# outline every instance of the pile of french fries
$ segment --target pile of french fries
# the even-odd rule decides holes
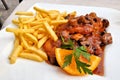
[[[13,23],[17,26],[19,27],[15,28],[6,28],[7,33],[8,32],[10,32],[14,33],[15,38],[14,43],[14,47],[9,57],[10,62],[11,64],[15,63],[18,57],[19,57],[32,60],[38,61],[40,62],[48,59],[47,55],[42,49],[43,44],[47,41],[47,39],[51,38],[52,39],[57,42],[58,38],[54,30],[61,24],[66,23],[69,21],[64,18],[64,16],[65,18],[68,14],[65,12],[60,13],[58,10],[45,10],[37,7],[33,7],[35,11],[35,13],[31,12],[16,12],[16,15],[18,15],[18,18],[14,20],[12,20]],[[73,15],[76,15],[76,12],[72,12]]]

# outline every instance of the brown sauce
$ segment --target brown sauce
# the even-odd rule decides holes
[[[104,74],[104,54],[100,54],[99,57],[101,57],[101,60],[98,66],[93,72],[95,74],[103,76]]]

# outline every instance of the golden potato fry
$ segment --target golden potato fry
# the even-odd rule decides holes
[[[38,22],[42,22],[47,21],[47,18],[43,18],[38,20],[40,21]]]
[[[65,11],[61,13],[61,17],[66,17],[67,16],[67,12]]]
[[[20,41],[18,36],[15,36],[14,44],[14,48],[15,48],[20,45]]]
[[[38,34],[37,37],[37,39],[40,39],[46,35],[44,34]]]
[[[43,28],[39,28],[38,31],[40,33],[45,33],[46,31],[47,30]]]
[[[18,56],[23,58],[32,60],[40,62],[44,60],[39,56],[37,54],[29,53],[21,52],[23,53],[18,54],[20,55]]]
[[[22,15],[29,16],[33,16],[34,15],[33,12],[29,12],[19,11],[14,14],[16,15]]]
[[[49,17],[50,16],[46,13],[40,13],[43,18]]]
[[[47,22],[44,22],[44,23],[46,29],[49,33],[55,42],[56,40],[57,42],[58,37],[57,36],[53,30]]]
[[[33,53],[31,51],[27,49],[22,49],[24,50],[20,53]]]
[[[76,16],[76,11],[74,11],[68,14],[71,14],[69,15]]]
[[[31,29],[31,25],[30,24],[26,24],[28,29]]]
[[[6,28],[7,33],[8,32],[12,32],[17,33],[18,31],[17,30],[19,29],[11,28]]]
[[[19,21],[17,20],[12,20],[12,23],[18,25],[19,23]]]
[[[30,18],[29,20],[23,21],[21,22],[24,24],[30,23],[34,21],[36,19],[34,18]]]
[[[36,15],[35,18],[36,20],[40,20],[40,19],[39,15]]]
[[[40,17],[41,20],[43,18],[41,14],[38,12],[38,16]]]
[[[20,29],[10,28],[6,28],[7,33],[8,32],[21,33],[33,33],[34,31],[34,29]]]
[[[49,17],[46,17],[45,20],[49,23],[51,20]]]
[[[56,25],[53,26],[52,24],[51,27],[53,29],[55,29]]]
[[[19,15],[18,20],[22,22],[22,21],[26,21],[34,17],[30,16],[32,17],[20,16]]]
[[[32,26],[37,26],[43,24],[43,22],[38,21],[34,21],[30,23],[28,23]]]
[[[28,29],[28,26],[27,25],[23,25],[23,29]]]
[[[34,11],[35,10],[39,12],[43,12],[48,14],[48,11],[37,7],[34,7]]]
[[[68,20],[53,20],[52,19],[51,24],[63,24],[68,22]]]
[[[18,17],[18,20],[21,24],[23,21],[23,17]]]
[[[23,24],[20,22],[18,25],[19,29],[23,29]]]
[[[32,29],[22,29],[17,31],[20,33],[32,33],[36,30]]]
[[[38,42],[37,38],[36,37],[29,33],[25,33],[24,36],[25,37],[29,39],[31,41],[37,44]]]
[[[20,43],[19,39],[15,34],[14,46],[12,52],[13,53],[14,50],[18,47]],[[11,53],[9,57],[10,58],[12,54]]]
[[[27,38],[28,44],[32,45],[30,46],[34,45],[34,42],[33,42],[28,39]]]
[[[60,14],[59,14],[56,19],[56,20],[60,20],[61,16]]]
[[[29,47],[29,46],[27,42],[23,36],[24,35],[20,35],[21,42],[24,44],[22,44],[25,49],[28,49]]]
[[[60,13],[58,10],[50,10],[48,11],[48,15],[49,15],[51,19],[56,19],[57,17]]]
[[[35,19],[35,17],[20,17],[22,16],[18,17],[19,22],[22,24],[26,24],[34,21]]]
[[[43,38],[38,41],[37,47],[40,48],[41,48],[43,44],[47,41],[48,37],[46,36],[43,37]]]
[[[42,15],[37,11],[36,12],[36,16],[35,17],[37,20],[42,19],[43,19]]]
[[[40,31],[37,30],[33,33],[32,33],[37,39],[38,33]]]
[[[31,27],[31,29],[35,29],[36,30],[42,27],[43,25],[44,24],[41,24]]]
[[[48,59],[47,54],[43,51],[34,47],[29,47],[29,50],[33,52],[34,53],[35,53],[45,60],[47,60]]]
[[[15,63],[18,56],[21,52],[23,50],[22,46],[18,45],[20,46],[18,46],[14,49],[13,50],[9,58],[10,60],[11,65],[12,64]]]

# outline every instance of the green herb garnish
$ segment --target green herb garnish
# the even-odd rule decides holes
[[[69,65],[71,64],[72,58],[73,56],[75,59],[75,60],[77,67],[76,67],[81,74],[81,68],[83,70],[85,74],[87,73],[92,75],[92,71],[87,68],[87,67],[91,66],[90,65],[80,61],[79,58],[81,55],[89,61],[90,61],[90,54],[89,54],[84,46],[80,46],[76,48],[75,49],[73,41],[69,39],[67,42],[65,42],[63,37],[61,35],[62,42],[62,46],[60,47],[67,49],[73,49],[73,53],[66,56],[65,56],[64,60],[65,60],[63,65],[62,68],[64,68]]]
[[[68,49],[73,49],[74,47],[73,48],[74,44],[73,42],[70,38],[66,43],[63,37],[61,36],[62,43],[61,48]]]
[[[80,56],[81,55],[89,61],[90,61],[90,54],[89,54],[84,46],[81,46],[77,48],[76,49],[74,53],[74,54],[78,59]]]
[[[77,59],[75,59],[77,67],[77,68],[81,74],[81,69],[79,68],[82,68],[86,75],[86,73],[87,73],[92,75],[93,74],[92,71],[87,68],[87,67],[91,66],[87,64],[82,62]]]
[[[65,55],[65,59],[64,57],[65,61],[62,67],[63,68],[69,65],[70,65],[72,58],[73,55],[71,54],[66,56]]]
[[[87,68],[87,67],[91,66],[83,62],[79,61],[79,59],[80,55],[81,55],[89,61],[90,61],[90,54],[88,53],[87,52],[86,48],[83,46],[79,46],[81,47],[76,48],[73,54],[74,54],[75,59],[77,67],[77,68],[81,74],[81,69],[79,68],[82,68],[85,73],[86,75],[86,73],[91,74],[92,74],[92,71]]]

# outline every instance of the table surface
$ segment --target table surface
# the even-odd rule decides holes
[[[17,17],[14,15],[16,11],[25,11],[29,9],[30,7],[36,3],[42,3],[40,2],[44,3],[42,2],[46,3],[61,4],[69,4],[73,5],[88,6],[93,6],[102,7],[113,8],[119,10],[120,10],[120,0],[23,0],[15,9],[8,18],[7,18],[2,27],[3,28],[11,23],[12,19],[13,19]]]

